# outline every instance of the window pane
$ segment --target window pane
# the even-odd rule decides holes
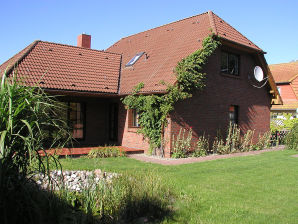
[[[139,115],[136,110],[132,110],[132,126],[135,127],[139,127],[139,121],[138,123]]]
[[[221,55],[221,72],[226,73],[228,72],[228,54],[224,52],[222,52]]]
[[[228,70],[229,70],[228,72],[229,74],[238,75],[238,56],[233,54],[229,54],[229,59]]]
[[[82,104],[80,103],[75,103],[71,102],[70,104],[69,102],[69,117],[70,127],[72,130],[73,138],[82,139],[84,136],[84,118]]]
[[[229,107],[229,121],[233,124],[238,124],[238,106],[234,105],[233,105]]]

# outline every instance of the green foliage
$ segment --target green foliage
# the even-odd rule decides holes
[[[295,123],[290,131],[285,138],[285,141],[287,149],[298,150],[298,123]]]
[[[196,157],[206,156],[209,149],[209,139],[207,138],[203,135],[204,136],[200,136],[198,139],[195,150],[191,153],[191,156]]]
[[[141,217],[147,217],[150,219],[159,219],[169,215],[171,211],[169,208],[175,196],[170,190],[168,186],[164,184],[161,177],[151,172],[144,173],[134,173],[136,174],[127,173],[121,174],[110,183],[102,181],[97,184],[94,189],[90,188],[85,188],[81,193],[77,193],[68,191],[60,191],[56,193],[58,197],[72,205],[72,209],[82,211],[86,214],[94,217],[94,221],[101,221],[98,223],[129,223],[135,219]]]
[[[174,135],[173,134],[172,141],[172,148],[173,152],[171,156],[174,158],[186,158],[192,147],[191,145],[192,135],[192,129],[190,129],[186,137],[185,133],[186,131],[187,130],[180,128],[179,134],[177,135],[176,140]]]
[[[35,172],[41,172],[45,175],[49,175],[50,164],[54,163],[56,167],[59,167],[58,161],[53,157],[47,155],[42,158],[37,151],[47,148],[54,147],[56,148],[63,147],[71,138],[66,122],[60,119],[60,113],[65,108],[52,97],[45,94],[42,89],[21,86],[23,80],[18,80],[15,73],[9,79],[2,73],[2,81],[0,87],[0,211],[1,223],[5,223],[9,220],[20,223],[36,223],[39,218],[39,205],[35,200],[37,189],[32,184],[28,177]],[[9,214],[13,211],[17,211],[18,216],[14,217]]]
[[[259,134],[258,138],[258,142],[255,144],[252,142],[254,134],[254,131],[250,130],[247,131],[245,135],[241,138],[240,133],[240,129],[236,124],[232,124],[230,123],[225,141],[221,138],[219,137],[215,138],[214,142],[213,143],[212,150],[214,153],[223,154],[227,154],[237,152],[241,152],[253,150],[261,150],[269,147],[270,145],[270,139],[271,133],[269,132],[264,133],[263,135]]]
[[[115,157],[119,157],[126,156],[125,151],[122,151],[118,148],[114,147],[110,147],[106,146],[107,147],[101,147],[90,150],[87,157],[90,158],[100,158]]]
[[[298,154],[295,150],[275,150],[271,152],[265,152],[255,156],[243,156],[217,160],[206,162],[199,162],[183,165],[167,166],[158,164],[143,162],[137,160],[124,157],[117,158],[95,159],[80,158],[72,159],[72,163],[64,159],[60,160],[64,169],[80,170],[85,169],[91,170],[98,169],[103,169],[108,172],[115,172],[120,173],[125,171],[135,173],[146,176],[148,171],[152,171],[162,178],[162,183],[170,185],[176,196],[173,207],[174,209],[173,217],[159,222],[148,222],[151,223],[187,223],[192,224],[199,223],[218,224],[275,223],[285,223],[292,224],[297,223],[298,217],[297,211],[298,207],[297,199],[298,195],[297,188],[298,163],[298,158],[293,158],[292,155]]]
[[[167,85],[167,93],[162,95],[153,94],[149,95],[145,95],[140,93],[145,84],[139,83],[135,88],[132,94],[125,97],[122,101],[129,109],[136,109],[139,114],[140,133],[148,140],[152,149],[156,149],[157,148],[161,150],[161,154],[163,155],[162,131],[167,124],[167,118],[170,112],[173,111],[174,107],[177,102],[191,97],[194,91],[202,90],[205,86],[206,74],[201,72],[203,66],[219,45],[220,43],[215,35],[211,35],[203,40],[203,47],[180,61],[175,69],[175,74],[177,81],[174,85]]]
[[[270,128],[273,133],[277,131],[280,131],[291,130],[296,123],[298,123],[298,118],[292,118],[292,114],[290,113],[283,113],[283,115],[281,115],[285,118],[280,118],[272,119],[270,123]]]

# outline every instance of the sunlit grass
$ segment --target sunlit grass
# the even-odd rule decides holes
[[[164,221],[164,223],[279,223],[297,223],[298,217],[298,159],[290,156],[297,153],[297,151],[287,151],[281,151],[269,152],[258,155],[225,159],[198,163],[173,166],[166,166],[142,162],[127,158],[88,159],[83,158],[60,160],[64,169],[84,169],[91,170],[100,168],[106,171],[112,171],[120,173],[126,171],[145,173],[149,170],[152,170],[161,176],[166,184],[170,184],[179,197],[175,204],[175,214],[174,219]]]

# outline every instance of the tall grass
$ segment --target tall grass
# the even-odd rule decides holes
[[[77,193],[68,191],[61,191],[57,193],[60,198],[65,199],[72,205],[73,209],[77,209],[82,211],[90,217],[92,216],[95,220],[99,220],[103,223],[131,223],[140,217],[145,217],[149,220],[154,221],[171,215],[174,195],[168,186],[163,181],[160,176],[148,171],[145,173],[124,173],[116,177],[114,177],[112,182],[101,181],[94,186],[85,188],[81,193]]]
[[[41,89],[37,87],[27,87],[23,86],[21,80],[16,78],[16,73],[9,78],[3,73],[0,88],[0,215],[1,219],[4,223],[12,218],[9,213],[12,211],[18,211],[18,217],[27,217],[32,224],[38,215],[38,204],[35,204],[28,187],[28,176],[37,171],[45,174],[49,174],[49,167],[51,160],[58,165],[55,159],[46,156],[42,159],[37,151],[53,147],[61,147],[71,139],[66,122],[60,118],[60,114],[63,109],[62,105],[49,96]]]

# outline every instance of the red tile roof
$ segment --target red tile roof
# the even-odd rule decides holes
[[[118,91],[118,82],[120,73],[121,55],[119,54],[71,46],[47,42],[41,41],[35,41],[19,53],[0,66],[1,73],[8,68],[11,74],[16,63],[18,64],[17,71],[18,75],[26,85],[31,86],[39,85],[45,89],[79,91],[107,93],[112,93],[116,94]]]
[[[121,71],[120,90],[120,94],[125,94],[130,93],[134,86],[141,82],[145,83],[143,92],[153,92],[164,91],[166,87],[158,83],[163,80],[169,83],[173,83],[177,80],[173,74],[173,70],[181,59],[201,48],[203,39],[213,32],[225,39],[253,49],[257,51],[262,51],[260,49],[236,30],[212,12],[209,12],[181,20],[152,29],[125,38],[124,37],[106,50],[110,52],[114,52],[122,54],[123,65]],[[133,66],[129,67],[124,66],[139,52],[146,52]]]
[[[165,91],[166,87],[160,84],[160,80],[172,84],[176,81],[173,71],[176,66],[178,61],[194,52],[202,46],[203,39],[213,32],[225,40],[231,41],[249,48],[255,51],[262,52],[260,48],[255,45],[236,30],[212,12],[211,11],[202,14],[184,19],[136,34],[122,39],[117,42],[108,49],[109,52],[76,47],[65,45],[39,41],[33,43],[9,60],[0,66],[0,70],[4,71],[8,65],[11,69],[18,62],[18,73],[25,81],[26,85],[32,86],[37,84],[44,88],[56,90],[64,90],[81,91],[120,94],[126,94],[131,92],[134,86],[141,82],[145,84],[144,92],[161,92]],[[124,67],[136,54],[141,52],[145,52],[133,66]]]
[[[269,65],[271,71],[274,78],[277,84],[278,83],[287,82],[291,82],[297,75],[298,77],[298,62],[296,61],[297,62],[283,63],[279,64],[275,64]]]

